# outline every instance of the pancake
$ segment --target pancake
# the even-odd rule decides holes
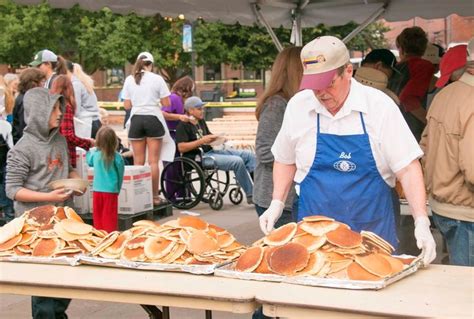
[[[223,247],[222,250],[226,252],[230,252],[238,250],[242,248],[244,248],[244,246],[240,243],[236,241],[235,240],[232,244],[226,247]]]
[[[307,250],[303,245],[295,243],[289,243],[278,247],[271,253],[269,261],[269,265],[271,270],[277,274],[290,276],[295,274],[303,269],[307,266],[309,259],[309,254]]]
[[[303,218],[303,221],[308,222],[328,221],[334,221],[334,219],[326,216],[318,215],[314,215],[310,216],[307,216]]]
[[[175,244],[172,250],[171,251],[166,257],[162,258],[162,261],[160,262],[168,264],[172,263],[182,255],[183,255],[186,250],[186,245],[177,243],[179,244]]]
[[[365,240],[378,247],[389,254],[389,255],[393,253],[395,249],[392,245],[381,237],[374,233],[369,231],[361,231],[361,235],[363,238]]]
[[[84,222],[80,216],[76,213],[74,209],[71,208],[66,206],[67,207],[64,207],[66,217],[70,219],[73,219],[79,222],[84,223]]]
[[[383,254],[379,254],[379,256],[383,257],[385,259],[390,263],[392,271],[391,270],[391,275],[398,273],[404,269],[404,265],[403,262],[398,259],[394,258],[394,257]]]
[[[252,247],[246,250],[239,258],[236,263],[235,268],[236,271],[247,272],[251,272],[255,270],[259,266],[262,261],[264,254],[264,248],[257,246],[256,247]]]
[[[382,279],[382,278],[375,275],[369,272],[362,267],[357,263],[356,262],[352,262],[347,268],[347,275],[350,280],[354,280],[373,281],[378,281]]]
[[[22,252],[27,254],[31,254],[31,253],[33,249],[33,248],[27,245],[18,245],[13,249],[17,249]]]
[[[19,234],[22,230],[25,224],[25,219],[22,217],[17,217],[11,221],[0,228],[0,244],[1,244],[13,238]]]
[[[57,251],[54,255],[56,257],[63,257],[61,256],[71,257],[76,255],[82,253],[82,250],[78,248],[67,247],[69,248],[64,248]]]
[[[99,256],[102,258],[111,259],[120,259],[120,254],[114,254],[110,253],[105,250],[101,251],[98,255]]]
[[[61,223],[58,223],[54,224],[54,232],[58,235],[56,236],[66,241],[72,241],[80,239],[85,239],[90,237],[90,235],[82,235],[72,234],[68,232],[63,228]]]
[[[218,250],[219,246],[216,240],[207,235],[205,231],[199,230],[195,231],[189,236],[187,246],[187,250],[194,254],[201,254],[207,252]]]
[[[274,272],[269,268],[269,258],[271,254],[276,247],[268,246],[266,247],[264,247],[264,254],[261,262],[258,267],[254,270],[255,273],[270,274]]]
[[[157,225],[154,221],[148,220],[139,220],[135,222],[134,221],[133,226],[138,226],[153,227],[157,227],[160,225]]]
[[[305,268],[304,268],[296,274],[298,275],[314,275],[316,274],[322,269],[326,262],[325,254],[320,252],[311,253],[309,258],[308,263]]]
[[[330,221],[320,221],[316,222],[304,222],[300,224],[301,229],[314,236],[321,236],[325,234],[338,228],[339,226],[340,225],[336,222]]]
[[[73,219],[64,219],[59,222],[64,230],[70,233],[77,235],[85,235],[91,233],[93,228],[91,225],[86,224],[82,222],[78,222],[77,220]]]
[[[43,225],[38,228],[36,233],[37,237],[44,238],[56,238],[57,236],[57,234],[55,230],[54,229],[54,225],[52,224],[46,224],[44,225]]]
[[[117,238],[107,249],[108,252],[112,254],[117,254],[121,253],[126,244],[127,241],[131,238],[132,234],[130,231],[123,231]]]
[[[227,232],[223,232],[223,233],[217,235],[217,242],[220,248],[222,248],[230,246],[235,240],[234,236],[231,234]]]
[[[154,260],[160,259],[169,254],[175,245],[175,242],[167,240],[163,238],[157,237],[150,237],[145,241],[144,246],[144,251],[146,258]]]
[[[292,242],[298,243],[306,247],[310,253],[316,251],[326,243],[326,238],[325,236],[321,236],[317,237],[310,234],[306,234],[301,236],[293,238]]]
[[[129,240],[126,244],[126,247],[129,249],[134,249],[138,248],[143,247],[145,242],[149,237],[144,236],[140,236]]]
[[[362,243],[362,236],[358,233],[343,227],[338,227],[338,228],[326,234],[328,242],[336,246],[344,248],[352,248],[359,247]]]
[[[0,251],[7,251],[12,249],[20,243],[22,239],[22,234],[19,234],[1,244],[0,245]]]
[[[218,234],[222,234],[220,233],[226,232],[226,230],[220,227],[213,224],[208,224],[208,225],[209,230],[213,230]]]
[[[301,223],[303,222],[299,222],[298,224],[297,222],[297,230],[294,236],[292,237],[295,238],[296,238],[304,235],[308,233],[306,232],[302,229],[301,228]]]
[[[120,233],[117,231],[115,231],[110,233],[105,237],[102,240],[91,252],[92,255],[96,255],[103,251],[113,244],[117,239]],[[86,249],[83,247],[79,247],[83,245],[79,241],[78,244],[79,248]]]
[[[28,212],[28,216],[27,221],[30,224],[37,226],[45,225],[50,223],[55,214],[56,209],[55,206],[51,205],[43,205],[45,206],[41,206],[34,208]]]
[[[182,216],[177,219],[179,227],[189,227],[200,230],[207,230],[208,228],[208,223],[197,217],[191,216]]]
[[[53,256],[58,248],[60,242],[56,239],[41,239],[35,247],[32,252],[32,256],[41,257],[49,257]]]
[[[56,207],[55,212],[54,214],[57,219],[60,220],[66,219],[67,217],[65,213],[64,207]]]
[[[341,254],[334,252],[325,252],[325,255],[328,261],[332,262],[330,263],[340,262],[344,262],[348,260],[351,260],[351,258],[349,258]]]
[[[101,238],[105,238],[108,234],[108,232],[104,230],[100,230],[93,228],[92,230],[92,234],[96,236]]]
[[[370,254],[365,256],[355,256],[355,261],[362,267],[369,272],[376,276],[381,277],[388,277],[392,272],[392,268],[390,262],[385,259],[381,254]]]
[[[332,263],[330,265],[330,269],[329,274],[335,273],[347,269],[347,267],[354,261],[350,260],[346,260],[342,262],[338,262]]]
[[[417,258],[413,257],[405,258],[399,257],[392,257],[400,261],[405,265],[409,265]]]
[[[297,230],[297,224],[293,222],[284,225],[274,230],[264,238],[263,242],[267,245],[272,246],[279,246],[283,245],[287,243],[292,239],[295,234]]]
[[[17,247],[14,247],[13,250],[14,254],[18,256],[30,256],[30,253],[26,252],[25,252],[21,250]]]
[[[185,229],[181,229],[179,233],[179,236],[182,242],[186,244],[188,243],[189,236],[190,236],[189,232]]]
[[[134,261],[138,262],[146,260],[145,259],[145,257],[144,248],[131,249],[125,248],[124,248],[121,254],[121,258],[122,258],[129,261]]]

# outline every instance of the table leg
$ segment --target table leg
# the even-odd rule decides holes
[[[205,310],[205,318],[208,319],[212,319],[212,311],[210,310]]]
[[[169,319],[169,311],[167,312],[168,316],[166,317],[164,317],[164,310],[163,313],[155,306],[153,305],[140,305],[147,313],[148,314],[150,319]],[[163,311],[164,309],[166,307],[163,307]]]
[[[162,306],[164,307],[162,307],[163,319],[170,319],[170,314],[169,307]]]

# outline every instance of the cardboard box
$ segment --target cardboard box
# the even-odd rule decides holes
[[[83,196],[74,196],[73,200],[74,204],[74,208],[77,213],[82,214],[86,214],[91,211],[90,200],[90,188],[89,186]],[[83,148],[76,147],[76,170],[81,178],[88,181],[88,167],[86,159],[86,152]]]
[[[148,211],[153,209],[153,198],[151,176],[151,171],[149,166],[125,166],[125,170],[124,179],[119,197],[119,214],[133,214],[141,212]],[[90,201],[91,213],[93,206],[93,196],[92,185],[94,176],[94,172],[93,168],[88,168],[88,178],[90,185],[91,192],[90,193]]]

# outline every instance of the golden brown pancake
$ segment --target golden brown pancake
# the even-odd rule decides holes
[[[96,246],[91,252],[92,255],[96,255],[103,251],[113,244],[116,241],[120,234],[118,231],[114,231],[110,233],[105,237],[104,237],[100,243],[96,245]],[[85,251],[86,250],[82,244],[81,242],[76,241],[78,247]]]
[[[220,227],[213,224],[209,224],[208,226],[210,231],[212,229],[218,234],[219,234],[226,231],[226,230]]]
[[[91,233],[93,228],[91,225],[86,224],[82,222],[78,222],[77,220],[71,219],[64,219],[59,222],[64,230],[72,234],[79,235],[85,235]]]
[[[326,216],[318,215],[314,215],[310,216],[307,216],[303,218],[303,221],[308,222],[328,221],[334,221],[334,219]]]
[[[289,243],[278,247],[272,252],[270,256],[269,263],[270,269],[274,272],[278,274],[290,276],[295,274],[303,269],[307,266],[309,259],[309,253],[303,245],[295,243]]]
[[[144,261],[145,259],[145,257],[144,248],[131,249],[125,248],[124,248],[121,254],[121,257],[126,260],[131,261],[138,261],[136,262]]]
[[[343,227],[338,227],[338,228],[326,234],[328,241],[332,244],[339,247],[346,248],[352,248],[360,246],[362,243],[362,236],[358,233]]]
[[[269,267],[269,259],[270,255],[276,247],[269,246],[265,246],[267,247],[264,247],[264,254],[261,262],[258,267],[253,271],[256,273],[269,274],[273,273],[271,269]]]
[[[149,259],[155,260],[160,259],[169,254],[175,245],[175,242],[163,238],[157,237],[151,237],[146,240],[144,244],[144,248],[145,256]]]
[[[326,259],[324,253],[318,252],[314,252],[316,253],[311,253],[307,264],[305,268],[304,268],[296,274],[299,275],[314,275],[316,274],[322,269],[326,262]]]
[[[130,231],[123,231],[117,238],[107,249],[108,252],[112,254],[116,254],[121,253],[126,244],[127,241],[131,238],[132,234]]]
[[[24,217],[18,217],[1,227],[0,228],[0,244],[5,242],[11,239],[17,235],[21,232],[25,224],[25,220]]]
[[[52,205],[43,205],[45,206],[41,206],[34,208],[28,212],[28,223],[38,226],[42,225],[49,224],[52,218],[54,217],[56,208]]]
[[[32,256],[43,257],[49,257],[53,256],[57,249],[59,245],[59,241],[56,239],[41,239],[35,247],[32,252]]]
[[[379,256],[383,257],[385,259],[390,263],[391,267],[392,270],[391,275],[395,274],[403,270],[404,268],[404,264],[398,259],[394,258],[394,257],[383,254],[379,254]]]
[[[347,268],[347,274],[349,279],[352,280],[376,281],[378,281],[382,279],[382,278],[375,275],[369,272],[362,267],[357,263],[356,262],[352,262]]]
[[[200,230],[196,230],[189,236],[187,246],[187,250],[194,254],[201,254],[207,252],[218,250],[219,246],[216,240],[207,235],[205,231]]]
[[[338,228],[339,226],[340,225],[336,222],[330,221],[321,221],[317,222],[305,222],[301,223],[300,227],[305,231],[315,236],[321,236],[325,234]]]
[[[132,239],[127,242],[126,247],[129,249],[134,249],[142,247],[144,247],[145,241],[149,238],[145,236],[141,236]]]
[[[64,207],[56,207],[55,213],[55,217],[59,220],[66,219],[67,217],[65,213]]]
[[[84,222],[80,216],[76,213],[74,209],[71,208],[66,206],[67,207],[64,207],[66,217],[70,219],[73,219],[79,222],[84,223]]]
[[[244,248],[244,246],[240,243],[236,241],[235,240],[232,244],[226,247],[223,247],[222,250],[226,252],[230,252],[235,251],[239,249]]]
[[[12,249],[20,243],[22,239],[22,234],[19,234],[1,244],[0,245],[0,251],[7,251]]]
[[[313,252],[320,248],[321,247],[326,243],[326,238],[325,236],[321,236],[317,237],[310,234],[306,234],[301,236],[293,238],[292,241],[293,242],[301,244],[307,248],[309,252]]]
[[[17,244],[20,245],[27,245],[31,244],[35,239],[36,237],[37,236],[33,233],[26,232],[21,234],[22,236],[21,241]]]
[[[389,276],[392,272],[392,268],[390,263],[380,254],[375,254],[373,253],[368,255],[362,256],[355,256],[355,261],[366,270],[371,273],[379,277],[385,277]]]
[[[223,232],[222,234],[218,234],[217,237],[217,242],[220,248],[222,248],[230,246],[235,240],[234,236],[227,232]]]
[[[284,225],[274,230],[264,238],[264,243],[271,246],[279,246],[283,245],[287,243],[292,239],[295,234],[297,230],[297,224],[293,222]]]
[[[264,254],[264,248],[257,246],[256,247],[252,247],[248,249],[241,255],[237,261],[235,266],[235,270],[243,272],[251,272],[255,270],[259,266],[262,261]]]
[[[177,219],[178,221],[178,225],[181,227],[189,227],[200,230],[207,230],[208,228],[208,223],[197,217],[191,216],[182,216]]]

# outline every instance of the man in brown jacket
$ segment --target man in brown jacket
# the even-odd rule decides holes
[[[468,56],[467,69],[460,78],[444,88],[436,95],[427,115],[427,125],[422,135],[421,146],[425,154],[423,159],[425,180],[429,193],[429,199],[433,214],[434,222],[446,240],[451,264],[457,265],[474,266],[474,141],[474,39],[471,39],[466,52]]]

